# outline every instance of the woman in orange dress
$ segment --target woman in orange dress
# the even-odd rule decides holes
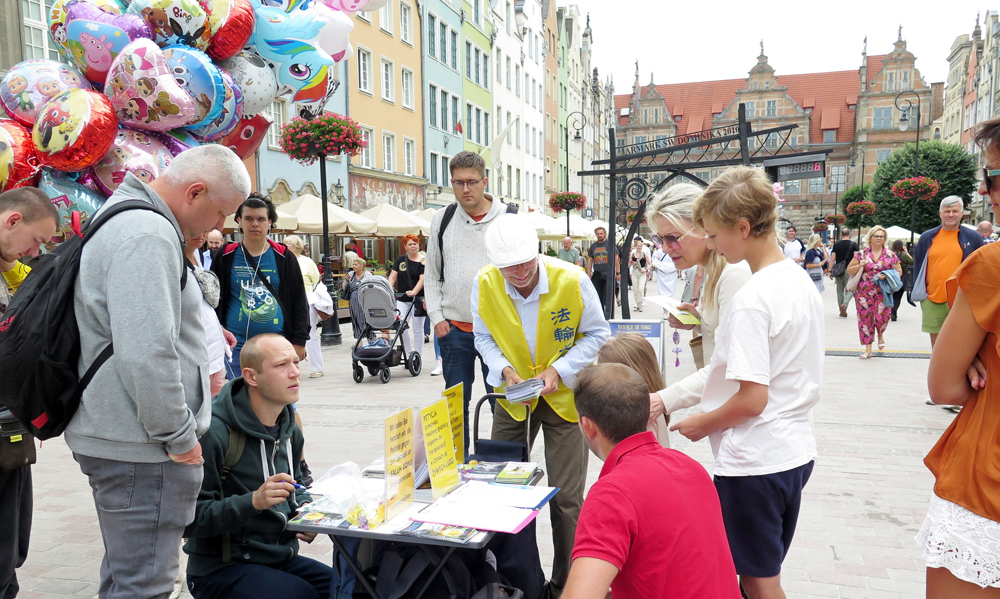
[[[1000,598],[1000,337],[1000,247],[999,243],[986,246],[971,254],[947,283],[950,311],[933,350],[928,376],[930,396],[935,403],[964,406],[924,461],[936,479],[927,515],[917,539],[923,547],[927,570],[927,599]],[[983,123],[976,138],[986,157],[986,168],[978,193],[988,197],[993,214],[1000,220],[1000,118]]]

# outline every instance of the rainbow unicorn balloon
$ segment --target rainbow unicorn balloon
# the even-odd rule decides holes
[[[272,64],[279,84],[279,94],[290,92],[294,103],[314,103],[326,97],[328,90],[329,69],[335,64],[333,58],[319,46],[320,33],[325,21],[315,19],[308,11],[297,10],[289,14],[278,8],[258,5],[255,9],[256,24],[250,43],[256,48],[256,52]]]

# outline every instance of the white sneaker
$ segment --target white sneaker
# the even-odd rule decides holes
[[[438,376],[442,374],[443,372],[442,360],[438,358],[437,363],[437,365],[433,371],[431,372],[431,376]]]

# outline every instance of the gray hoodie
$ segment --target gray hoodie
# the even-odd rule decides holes
[[[185,288],[181,291],[183,239],[178,223],[161,197],[130,173],[106,204],[137,198],[155,205],[167,218],[148,210],[130,210],[113,217],[84,246],[75,292],[75,311],[81,335],[81,357],[77,370],[82,377],[95,357],[113,340],[114,354],[98,371],[84,394],[79,408],[65,432],[66,442],[74,453],[111,460],[150,463],[168,461],[167,453],[181,454],[193,449],[211,422],[211,404],[205,334],[200,319],[201,293],[196,279],[189,275]]]

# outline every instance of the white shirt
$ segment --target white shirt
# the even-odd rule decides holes
[[[655,277],[659,294],[673,296],[676,288],[677,274],[676,268],[671,258],[661,250],[657,249],[652,256],[651,265],[655,273]]]
[[[714,474],[724,476],[750,476],[783,472],[805,464],[816,458],[816,445],[812,426],[811,409],[819,401],[825,346],[825,335],[822,300],[809,276],[791,260],[784,260],[756,272],[735,295],[726,308],[717,332],[716,345],[702,399],[702,407],[707,412],[718,409],[739,390],[739,380],[768,385],[768,403],[761,414],[739,425],[709,435],[716,461]]]
[[[593,284],[581,268],[578,280],[582,296],[583,310],[578,328],[583,337],[577,340],[572,348],[552,365],[566,386],[573,387],[578,372],[595,361],[599,350],[610,337],[610,330]],[[497,387],[505,383],[502,374],[505,367],[513,367],[478,314],[480,278],[478,274],[472,287],[471,302],[476,349],[489,369],[487,381],[491,386]],[[531,357],[535,360],[537,329],[541,296],[549,291],[549,281],[543,260],[539,260],[538,271],[540,280],[526,299],[509,282],[504,281],[505,289],[518,314],[521,326]]]
[[[785,256],[793,260],[802,260],[805,249],[803,242],[798,239],[795,239],[790,241],[786,240],[783,246],[783,251]]]

